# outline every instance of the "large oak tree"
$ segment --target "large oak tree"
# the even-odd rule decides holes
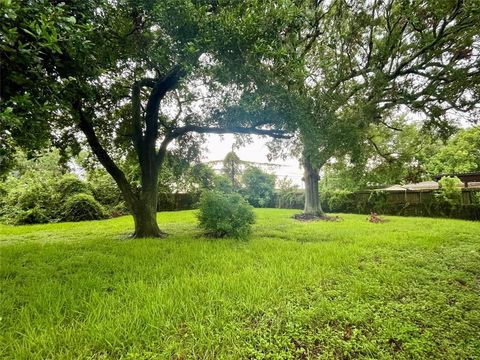
[[[2,78],[1,110],[2,150],[7,157],[17,146],[33,151],[52,143],[67,152],[78,150],[82,143],[87,143],[100,162],[117,183],[135,219],[135,237],[162,236],[156,220],[158,174],[171,148],[185,152],[197,144],[202,134],[211,133],[219,134],[228,133],[265,135],[280,138],[284,136],[281,114],[266,109],[262,100],[251,94],[257,83],[266,81],[256,69],[264,59],[264,48],[276,48],[289,21],[288,6],[279,6],[270,2],[225,2],[193,0],[143,1],[113,1],[91,0],[87,1],[55,2],[32,1],[27,4],[18,2],[2,2],[2,30],[1,36]],[[128,181],[117,161],[133,151],[140,167],[140,186],[135,186]]]
[[[407,110],[415,114],[433,128],[456,117],[476,119],[480,94],[480,2],[476,0],[363,0],[357,1],[333,0],[297,2],[297,6],[304,6],[295,27],[290,28],[284,38],[284,53],[271,62],[271,70],[277,79],[283,81],[292,98],[299,99],[289,110],[302,115],[297,119],[299,129],[295,148],[304,166],[305,192],[305,214],[322,215],[318,193],[319,172],[329,157],[349,154],[354,157],[361,150],[361,145],[368,141],[368,129],[373,125],[392,127],[388,120],[392,114]]]

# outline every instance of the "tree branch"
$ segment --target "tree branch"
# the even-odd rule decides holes
[[[379,149],[378,145],[374,142],[372,137],[370,137],[367,139],[374,148],[378,154],[380,156],[385,159],[388,163],[391,163],[395,160],[390,156],[393,154],[388,153],[384,153]]]
[[[182,127],[173,129],[171,135],[174,139],[189,132],[204,133],[225,134],[229,133],[246,134],[252,134],[257,135],[268,136],[277,139],[289,139],[293,136],[282,130],[265,129],[238,127],[206,127],[194,125],[189,125]]]
[[[73,109],[77,112],[79,121],[78,125],[80,129],[85,135],[92,150],[100,162],[111,176],[114,178],[126,200],[129,205],[133,204],[137,200],[127,179],[122,171],[115,163],[101,144],[97,136],[91,123],[85,114],[82,108],[82,104],[81,100],[76,100],[73,105]]]
[[[167,92],[173,89],[177,85],[180,78],[184,76],[185,72],[180,65],[175,65],[169,73],[161,79],[156,82],[148,99],[146,111],[146,124],[145,141],[147,145],[154,146],[158,133],[158,128],[159,106],[161,99],[165,96]]]

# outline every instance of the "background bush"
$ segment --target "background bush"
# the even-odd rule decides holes
[[[208,235],[216,237],[225,237],[244,238],[248,236],[251,230],[251,226],[255,221],[255,215],[252,206],[247,203],[239,194],[233,193],[227,194],[214,191],[211,191],[202,193],[199,209],[197,215],[200,227],[204,229]]]
[[[256,167],[249,167],[244,172],[242,179],[244,186],[242,192],[246,200],[253,206],[262,208],[274,206],[275,194],[275,176],[267,173]]]
[[[106,182],[102,183],[94,182],[95,187],[72,174],[61,175],[52,171],[29,171],[15,176],[9,176],[2,184],[0,191],[0,222],[14,225],[31,224],[64,221],[75,221],[99,219],[104,218],[106,212],[110,215],[126,213],[125,209],[118,190]],[[103,204],[93,197],[100,194],[99,198],[106,202],[107,212],[104,208]],[[79,209],[73,209],[74,204]]]
[[[355,205],[352,199],[352,192],[348,190],[340,189],[337,190],[324,188],[326,189],[320,189],[320,196],[323,209],[328,211],[341,212],[347,212],[351,210]]]
[[[95,169],[97,170],[90,171],[88,175],[88,184],[92,192],[95,199],[102,205],[109,216],[114,217],[128,214],[129,211],[124,201],[121,193],[118,187],[110,175],[102,169]]]
[[[38,173],[31,172],[26,174],[18,179],[13,177],[6,180],[3,187],[5,189],[0,214],[2,221],[6,223],[15,225],[39,223],[44,223],[56,219],[58,215],[58,197],[55,190],[52,185],[54,182],[54,178]]]
[[[92,196],[88,194],[76,194],[69,197],[65,202],[62,207],[62,211],[61,212],[63,221],[74,221],[97,220],[105,218],[105,212],[101,204]]]
[[[461,180],[457,177],[452,177],[444,176],[438,181],[440,188],[435,192],[435,197],[440,206],[445,206],[453,207],[461,205],[462,199],[462,191],[460,185],[462,184]]]
[[[81,180],[76,176],[72,174],[67,174],[62,176],[58,182],[54,185],[56,189],[58,196],[64,199],[76,194],[82,194],[80,193],[92,195],[92,187],[86,182]]]
[[[278,189],[275,194],[276,200],[276,207],[281,208],[295,208],[302,209],[304,206],[304,192],[297,186],[293,185],[293,183],[289,178],[285,178],[278,181]]]

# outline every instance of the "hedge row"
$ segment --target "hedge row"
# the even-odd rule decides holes
[[[437,191],[422,193],[421,201],[413,202],[399,202],[394,193],[390,193],[383,191],[372,191],[368,193],[363,192],[359,193],[338,192],[334,192],[323,194],[322,201],[322,206],[325,211],[330,212],[339,212],[367,214],[373,212],[388,215],[413,216],[436,217],[442,217],[463,219],[470,220],[480,220],[480,202],[466,204],[462,203],[450,203],[439,197]],[[480,199],[477,195],[474,199]]]
[[[122,202],[116,187],[107,185],[103,183],[91,183],[83,181],[73,175],[56,176],[39,173],[30,173],[20,178],[11,177],[1,186],[0,209],[0,222],[16,225],[66,221],[98,220],[124,212],[125,207]]]

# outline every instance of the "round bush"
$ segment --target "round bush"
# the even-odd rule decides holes
[[[90,195],[88,194],[76,194],[69,197],[65,202],[62,208],[62,221],[75,221],[96,220],[101,219],[105,217],[105,212],[101,204]]]
[[[109,175],[98,172],[94,174],[96,175],[90,177],[88,183],[92,188],[95,199],[99,201],[103,206],[110,207],[114,207],[122,202],[122,195],[117,185]]]
[[[55,186],[57,191],[57,195],[62,199],[66,199],[71,196],[77,194],[92,194],[91,186],[87,183],[79,179],[75,175],[67,174],[62,177]]]
[[[245,238],[251,232],[251,226],[255,221],[255,215],[253,211],[253,207],[248,204],[241,196],[235,193],[227,194],[213,191],[211,192],[204,192],[201,197],[200,202],[199,211],[197,215],[201,227],[205,230],[208,235],[215,237],[224,237]]]
[[[20,210],[11,213],[11,217],[8,222],[14,225],[37,224],[45,223],[49,222],[50,218],[47,210],[43,209],[39,207],[35,207],[27,210]]]

